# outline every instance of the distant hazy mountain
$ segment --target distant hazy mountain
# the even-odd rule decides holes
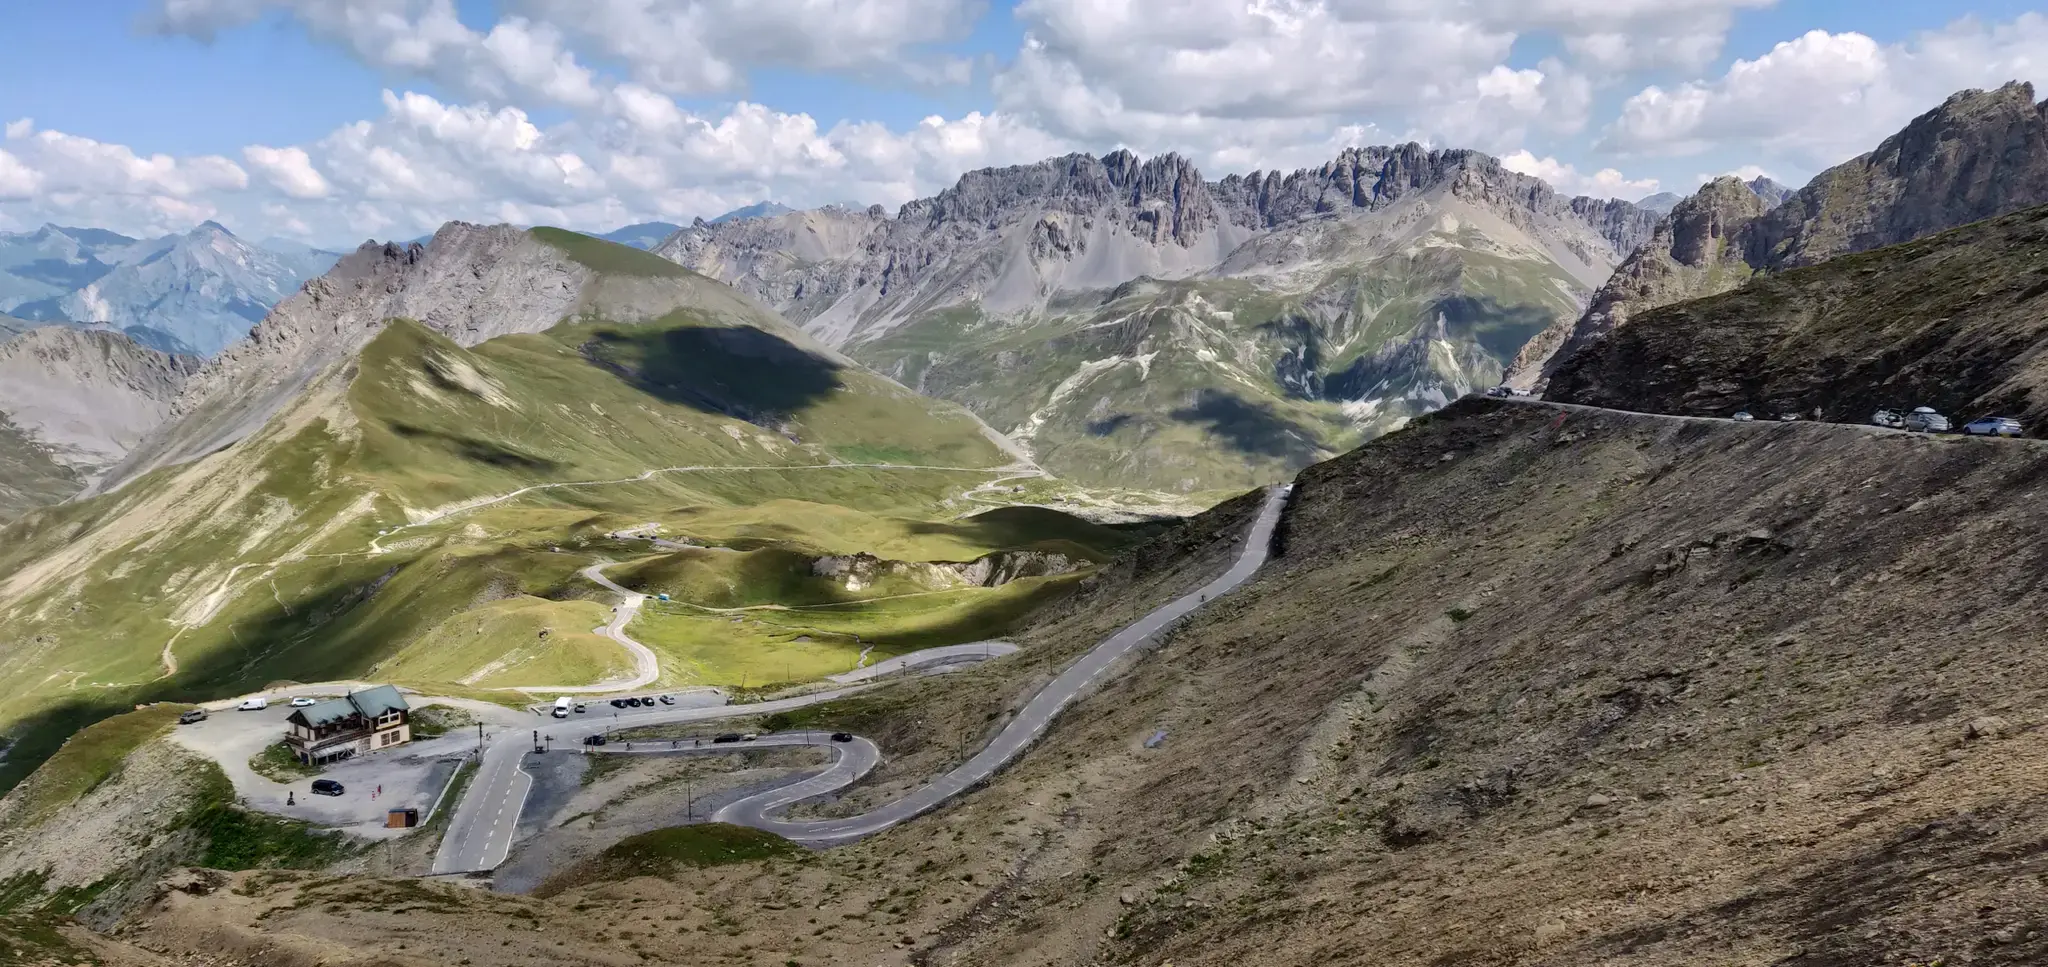
[[[670,223],[658,221],[652,221],[629,225],[608,233],[596,234],[595,237],[620,244],[644,250],[650,250],[670,235],[678,231],[680,227]]]
[[[252,246],[210,221],[189,233],[143,241],[102,229],[48,225],[29,233],[0,233],[0,311],[33,323],[68,321],[127,332],[137,343],[167,352],[210,354],[239,338],[279,300],[332,266],[340,255],[281,239]]]
[[[1746,183],[1748,188],[1764,201],[1767,210],[1782,204],[1786,199],[1796,193],[1797,189],[1780,184],[1767,177],[1760,176]]]
[[[718,224],[743,219],[767,217],[789,213],[795,210],[772,201],[763,201],[755,204],[734,210],[705,221],[706,224]]]
[[[1661,192],[1645,197],[1635,203],[1638,208],[1662,214],[1667,214],[1681,201],[1686,197],[1672,192]]]
[[[167,352],[211,355],[244,337],[275,303],[297,290],[306,279],[326,270],[338,256],[301,246],[294,251],[280,253],[249,244],[210,220],[188,233],[139,244],[123,251],[120,265],[55,301],[56,316],[81,322],[100,324],[128,333],[141,344]]]
[[[0,233],[0,311],[31,320],[55,316],[57,299],[104,276],[120,263],[125,253],[141,243],[135,239],[99,229],[82,229],[45,225],[31,233]]]

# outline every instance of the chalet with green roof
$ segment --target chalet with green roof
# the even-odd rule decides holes
[[[294,710],[289,717],[286,744],[303,763],[316,764],[334,761],[406,743],[410,740],[409,706],[395,686],[380,685]]]

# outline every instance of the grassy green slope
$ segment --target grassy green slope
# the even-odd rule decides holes
[[[0,766],[0,788],[11,784],[79,727],[139,700],[218,698],[281,680],[308,681],[376,674],[418,684],[468,677],[498,661],[477,685],[553,683],[512,680],[529,673],[598,676],[609,663],[568,623],[588,613],[575,599],[602,595],[574,572],[606,552],[603,532],[650,519],[741,518],[766,501],[830,506],[821,527],[854,512],[912,519],[953,516],[946,504],[1010,460],[968,415],[807,347],[784,323],[742,305],[721,289],[677,300],[693,307],[635,323],[609,319],[603,303],[543,334],[503,337],[466,350],[417,324],[393,320],[351,364],[328,371],[249,439],[186,465],[156,471],[108,496],[33,511],[0,532],[0,679],[16,698],[0,710],[0,724],[18,743]],[[665,286],[711,285],[656,258],[574,239],[570,254],[644,305]],[[901,462],[948,469],[901,470],[828,465]],[[562,648],[536,649],[538,627],[556,628]],[[707,468],[608,483],[671,467]],[[540,488],[511,500],[477,504],[531,486]]]
[[[858,359],[932,395],[959,402],[1030,445],[1042,464],[1063,477],[1101,486],[1137,486],[1184,492],[1267,483],[1402,423],[1475,387],[1492,384],[1522,344],[1553,321],[1577,315],[1580,287],[1552,262],[1500,252],[1470,228],[1394,253],[1337,253],[1326,271],[1294,279],[1217,278],[1133,283],[1109,292],[1055,302],[1047,312],[1022,319],[990,319],[971,306],[941,309],[851,349]]]
[[[57,503],[82,489],[83,482],[75,472],[53,461],[46,451],[0,414],[0,521],[10,520],[34,508]]]

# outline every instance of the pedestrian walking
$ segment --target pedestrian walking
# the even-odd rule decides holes
[[[286,806],[295,805],[295,795],[292,791],[288,791],[287,801]]]

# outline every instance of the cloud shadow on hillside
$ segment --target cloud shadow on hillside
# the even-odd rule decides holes
[[[762,330],[750,327],[684,326],[664,329],[600,330],[581,347],[585,358],[620,377],[638,389],[667,401],[765,426],[791,418],[842,388],[839,365]]]
[[[1205,388],[1192,405],[1173,410],[1169,416],[1180,421],[1204,425],[1209,432],[1237,451],[1247,455],[1280,458],[1296,457],[1313,452],[1313,447],[1297,438],[1295,426],[1268,405],[1247,401],[1232,394]]]

